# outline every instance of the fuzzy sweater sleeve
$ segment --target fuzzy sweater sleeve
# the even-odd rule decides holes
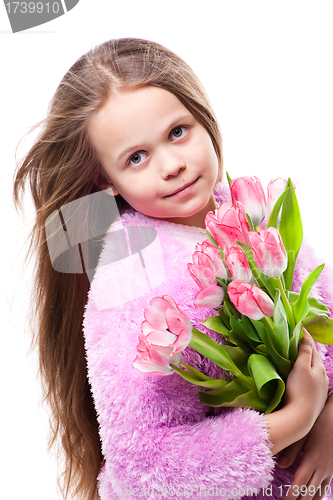
[[[144,497],[148,499],[163,495],[167,500],[180,495],[192,498],[205,492],[212,498],[236,499],[267,487],[272,479],[273,464],[265,419],[257,412],[245,409],[221,409],[220,414],[215,416],[199,401],[196,387],[188,383],[176,374],[164,376],[142,374],[132,367],[136,353],[136,347],[144,310],[152,297],[164,294],[172,296],[194,324],[198,325],[203,318],[210,313],[206,310],[193,310],[193,299],[198,289],[187,273],[186,265],[191,256],[187,248],[167,231],[158,232],[162,244],[164,261],[167,272],[163,282],[128,303],[115,307],[98,307],[98,299],[102,294],[117,294],[117,287],[125,287],[126,276],[119,285],[112,283],[112,273],[108,275],[108,266],[100,266],[93,281],[84,321],[84,326],[89,376],[99,422],[105,465],[100,476],[100,492],[102,500]],[[183,354],[184,361],[213,376],[214,368],[205,362],[200,355],[188,347]],[[149,225],[150,221],[142,217],[129,223]],[[107,242],[100,262],[107,261]],[[121,260],[118,264],[118,273],[122,274]]]
[[[233,489],[263,488],[269,484],[273,464],[265,425],[262,416],[255,411],[236,409],[226,410],[216,417],[207,417],[207,409],[199,402],[196,389],[175,374],[164,377],[140,374],[131,366],[134,358],[138,326],[129,317],[118,322],[111,314],[107,319],[116,327],[111,329],[106,325],[105,318],[97,313],[87,316],[86,328],[104,333],[93,349],[88,343],[89,359],[89,373],[101,427],[100,431],[106,463],[101,486],[102,499],[121,498],[129,494],[135,498],[140,496],[140,491],[151,489],[156,491],[149,498],[153,498],[158,490],[173,489],[190,492],[195,487],[207,489],[219,487],[226,490],[225,498],[238,498]],[[191,354],[187,353],[186,362],[194,363]]]

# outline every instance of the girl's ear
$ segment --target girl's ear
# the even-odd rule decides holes
[[[119,194],[115,189],[113,186],[114,185],[110,185],[108,186],[104,188],[103,187],[103,191],[112,196],[117,196],[115,195]]]
[[[100,176],[102,175],[98,174],[95,177],[95,183],[98,187],[100,189],[107,192],[107,194],[112,195],[110,196],[115,196],[119,194],[112,183],[112,182],[106,179],[105,176]]]

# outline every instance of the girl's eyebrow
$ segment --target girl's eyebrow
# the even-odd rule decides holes
[[[122,159],[123,157],[128,155],[130,153],[134,151],[137,151],[141,149],[140,145],[135,145],[131,146],[125,150],[121,152],[116,161],[118,164]]]
[[[189,113],[185,115],[182,115],[173,120],[166,128],[168,130],[172,130],[176,125],[180,125],[182,121],[191,119],[194,116],[190,113]],[[123,151],[121,152],[116,161],[118,164],[123,158],[123,157],[134,151],[134,152],[139,150],[143,147],[139,145],[134,145],[127,148]]]
[[[189,113],[185,115],[182,115],[178,117],[169,124],[168,128],[171,129],[175,127],[177,125],[181,125],[184,120],[186,121],[194,117],[193,116],[191,113]]]

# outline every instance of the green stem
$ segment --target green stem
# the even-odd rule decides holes
[[[187,370],[191,372],[200,378],[200,379],[205,380],[211,380],[211,377],[206,376],[206,375],[201,372],[197,370],[193,367],[183,362],[181,362],[180,365],[181,366]]]
[[[236,319],[239,319],[240,317],[239,313],[235,307],[234,307],[229,298],[227,294],[225,294],[224,301],[227,305],[230,310]]]
[[[190,348],[191,347],[195,350],[220,366],[225,369],[229,371],[236,377],[237,377],[245,382],[249,385],[255,388],[256,387],[255,383],[251,377],[244,375],[227,353],[223,348],[223,345],[216,344],[218,343],[212,339],[207,335],[193,327],[192,330],[192,338],[189,344]],[[219,356],[222,360],[220,351],[222,351],[226,354],[227,358],[224,362],[220,364],[217,360]]]
[[[291,335],[294,330],[295,326],[296,326],[294,317],[293,312],[287,297],[283,286],[280,277],[276,277],[277,286],[281,294],[281,298],[287,317],[290,329]]]

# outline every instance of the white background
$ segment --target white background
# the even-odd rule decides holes
[[[198,2],[186,0],[163,2],[144,0],[113,1],[109,0],[80,0],[79,4],[67,14],[42,26],[12,35],[4,4],[0,3],[1,94],[0,144],[2,257],[1,373],[1,467],[0,498],[13,500],[57,500],[55,460],[46,453],[47,419],[45,410],[39,406],[40,390],[37,382],[33,357],[27,357],[29,338],[24,325],[32,269],[22,264],[26,249],[23,244],[31,223],[32,205],[27,202],[25,222],[15,214],[11,199],[16,146],[25,132],[45,116],[48,104],[61,78],[77,58],[94,46],[108,39],[128,36],[152,39],[175,51],[191,65],[205,85],[219,119],[223,135],[225,168],[233,178],[242,175],[258,175],[264,183],[278,176],[289,177],[298,182],[297,191],[306,233],[325,261],[331,261],[331,238],[333,146],[333,80],[332,61],[333,39],[333,9],[331,1],[209,0]],[[28,139],[21,148],[22,155],[31,143]]]

